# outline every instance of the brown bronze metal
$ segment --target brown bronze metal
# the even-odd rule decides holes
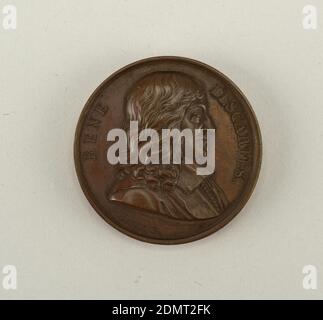
[[[162,244],[180,244],[200,239],[220,229],[238,214],[250,197],[258,177],[261,161],[261,135],[256,118],[249,103],[242,93],[226,76],[209,66],[194,60],[178,57],[157,57],[139,61],[127,66],[113,74],[98,87],[85,105],[79,120],[76,132],[74,150],[76,170],[82,189],[92,206],[108,223],[127,235],[146,242]],[[159,132],[163,129],[216,129],[215,160],[216,168],[214,173],[202,176],[196,174],[196,165],[176,164],[123,164],[111,165],[107,160],[107,150],[111,143],[107,141],[107,133],[113,128],[123,128],[128,135],[130,121],[139,121],[139,129],[150,128]]]

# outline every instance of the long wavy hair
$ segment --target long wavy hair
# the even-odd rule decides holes
[[[206,93],[203,85],[190,77],[184,73],[178,72],[156,72],[148,75],[136,82],[127,95],[125,104],[126,108],[126,120],[125,127],[128,137],[128,151],[132,153],[132,143],[135,139],[130,134],[129,125],[130,121],[137,121],[139,132],[144,129],[153,129],[157,131],[161,140],[162,134],[162,129],[177,129],[181,130],[181,123],[188,108],[194,104],[202,104],[206,106],[207,102]],[[141,180],[154,189],[158,189],[168,190],[175,186],[179,178],[180,165],[149,165],[139,164],[122,166],[121,172],[121,176],[127,175],[131,174],[134,179]],[[148,142],[143,142],[137,147],[141,148]]]

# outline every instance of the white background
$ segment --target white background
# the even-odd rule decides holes
[[[302,28],[302,8],[309,3],[304,0],[271,0],[171,1],[139,0],[133,1],[47,0],[0,1],[0,5],[15,4],[18,12],[18,30],[6,31],[0,26],[0,276],[2,282],[2,267],[10,263],[18,268],[18,290],[12,291],[0,290],[0,298],[133,298],[144,299],[165,298],[208,299],[263,298],[323,298],[323,241],[322,188],[323,168],[323,71],[322,66],[323,44],[323,2],[316,0],[311,1],[318,8],[318,30],[308,32]],[[83,195],[76,177],[73,160],[73,138],[78,117],[87,99],[96,87],[113,72],[125,65],[140,59],[162,55],[179,55],[199,60],[217,68],[231,78],[248,97],[257,115],[262,130],[264,153],[260,179],[252,197],[242,212],[227,226],[212,236],[194,243],[176,246],[161,246],[142,243],[123,235],[105,223],[93,210]],[[302,267],[310,263],[318,268],[318,290],[307,291],[302,288]]]

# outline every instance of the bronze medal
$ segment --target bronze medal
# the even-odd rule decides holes
[[[97,88],[84,107],[77,126],[74,150],[76,170],[83,191],[94,209],[111,225],[131,237],[148,242],[162,244],[180,244],[200,239],[218,230],[232,220],[241,210],[249,199],[257,180],[261,162],[261,135],[256,118],[248,101],[237,87],[224,75],[208,65],[189,59],[177,57],[157,57],[136,62],[123,68],[112,75]]]

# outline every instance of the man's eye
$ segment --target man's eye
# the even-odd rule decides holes
[[[195,124],[200,124],[202,121],[202,116],[199,114],[193,114],[191,117],[191,122],[193,122]]]

